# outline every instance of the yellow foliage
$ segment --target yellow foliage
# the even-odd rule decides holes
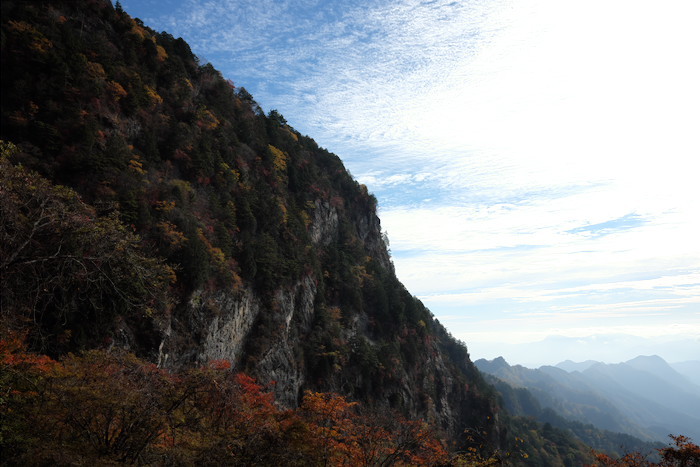
[[[106,76],[105,70],[101,64],[89,61],[86,66],[86,70],[89,76],[94,79],[104,79]]]
[[[192,197],[194,192],[192,187],[190,183],[184,180],[178,179],[170,180],[168,184],[170,186],[173,194],[178,197],[181,203],[187,203]]]
[[[296,133],[295,133],[288,128],[287,127],[283,127],[283,131],[285,131],[294,141],[298,141],[299,139]]]
[[[211,130],[215,129],[219,126],[220,122],[214,115],[214,114],[205,108],[201,108],[197,113],[197,119],[198,117],[197,125],[201,128]]]
[[[340,321],[342,317],[342,312],[340,308],[336,306],[337,307],[331,307],[327,310],[331,318],[335,321]]]
[[[115,101],[119,101],[122,98],[128,95],[127,91],[124,89],[120,83],[113,81],[109,81],[107,84],[107,90],[111,96]]]
[[[210,256],[215,264],[220,266],[224,264],[225,262],[225,255],[221,249],[217,247],[210,247],[209,250]]]
[[[304,224],[307,229],[311,224],[312,222],[310,215],[305,211],[302,211],[301,213],[301,217]]]
[[[162,46],[158,45],[156,45],[157,55],[158,60],[161,62],[165,61],[168,57],[168,55],[166,51]]]
[[[170,212],[174,209],[176,205],[175,201],[165,201],[159,200],[155,202],[154,206],[157,211],[166,213]]]
[[[137,173],[142,175],[146,174],[146,172],[143,168],[142,169],[143,165],[142,163],[138,161],[139,157],[140,156],[134,156],[134,158],[130,160],[128,165],[130,169]]]
[[[53,43],[40,32],[30,24],[23,21],[14,21],[12,20],[8,22],[8,26],[11,31],[31,36],[31,42],[29,42],[29,47],[34,51],[40,53],[44,53],[53,46]]]
[[[358,265],[351,267],[351,272],[358,282],[361,287],[365,280],[371,278],[372,276],[366,272],[365,266],[361,265]]]
[[[11,20],[7,23],[10,30],[18,32],[28,32],[34,34],[40,34],[33,26],[26,22],[22,21],[17,21]]]
[[[166,52],[162,45],[156,45],[156,52],[158,55],[158,61],[160,62],[164,62],[167,57],[168,59],[168,52]]]
[[[157,105],[164,103],[162,98],[154,89],[149,86],[145,86],[146,93],[154,106]]]
[[[280,210],[282,214],[282,224],[286,224],[288,220],[288,210],[283,198],[278,198],[278,205]]]
[[[140,26],[132,20],[133,24],[131,31],[133,33],[139,36],[141,40],[145,39],[146,35],[147,35],[146,30],[142,27]]]
[[[221,271],[226,271],[226,259],[225,255],[221,249],[213,246],[204,234],[203,230],[200,227],[198,230],[198,236],[202,242],[206,245],[209,256],[213,264]]]
[[[287,156],[284,152],[272,145],[268,145],[268,148],[273,156],[273,165],[277,171],[282,172],[286,171],[287,165]]]
[[[167,242],[170,247],[174,249],[178,249],[188,240],[186,236],[181,232],[177,228],[177,226],[167,221],[164,221],[157,224],[156,225],[161,232],[163,237]],[[174,271],[171,273],[174,275]]]
[[[240,173],[237,169],[232,169],[227,163],[223,162],[220,165],[220,169],[227,180],[233,183],[238,183],[240,180]]]
[[[29,122],[29,121],[26,116],[22,112],[18,110],[19,111],[12,112],[9,117],[9,119],[14,125],[21,126],[26,126]]]
[[[236,292],[240,291],[243,287],[243,281],[239,274],[234,270],[230,270],[230,280],[229,285],[234,292]]]

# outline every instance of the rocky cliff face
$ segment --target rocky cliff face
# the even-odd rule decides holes
[[[426,312],[419,321],[420,331],[403,326],[398,337],[376,327],[375,310],[369,306],[354,311],[352,306],[344,307],[348,314],[334,332],[335,348],[323,348],[323,357],[333,359],[333,366],[315,379],[310,373],[314,349],[304,344],[317,338],[319,316],[325,313],[319,303],[327,302],[329,290],[322,286],[325,279],[310,271],[288,285],[276,288],[269,297],[249,285],[237,291],[197,288],[162,327],[162,341],[159,345],[158,364],[164,367],[174,368],[224,359],[233,362],[236,368],[250,370],[260,381],[272,384],[278,403],[294,408],[300,400],[304,389],[322,389],[361,395],[359,388],[371,388],[364,396],[371,396],[372,403],[379,407],[399,409],[412,418],[427,418],[455,436],[468,427],[494,429],[497,424],[493,403],[483,391],[483,384],[475,370],[468,374],[471,364],[465,351],[461,355],[463,361],[451,361],[444,348],[444,341],[459,347]],[[377,258],[377,266],[397,284],[388,252],[382,238],[379,220],[373,210],[360,213],[354,224],[364,255]],[[326,201],[317,200],[309,234],[314,249],[321,251],[336,242],[339,236],[340,213]],[[250,345],[260,339],[259,328],[262,313],[274,323],[274,334],[262,344]],[[406,360],[400,341],[409,339],[419,332],[423,333],[413,349],[410,364]],[[416,301],[404,291],[397,301]],[[358,359],[358,353],[373,360],[370,365]],[[378,357],[389,348],[390,358]]]
[[[205,364],[213,360],[227,360],[240,367],[245,358],[245,344],[250,337],[262,307],[260,298],[248,289],[237,293],[219,291],[212,293],[197,291],[180,315],[188,319],[186,324],[180,327],[179,335],[165,334],[164,345],[169,351],[163,360],[166,365],[179,366],[190,364],[193,359],[200,364]],[[303,370],[294,351],[295,342],[307,334],[313,317],[317,288],[313,279],[307,276],[290,287],[276,290],[272,305],[282,327],[276,339],[260,350],[259,359],[255,367],[255,374],[264,382],[274,382],[275,399],[281,404],[290,407],[297,406],[305,381]],[[201,336],[200,341],[194,341],[189,348],[180,344],[193,336]]]

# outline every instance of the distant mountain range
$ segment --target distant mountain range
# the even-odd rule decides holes
[[[609,362],[620,362],[629,360],[639,355],[659,355],[668,362],[683,362],[700,360],[700,336],[682,335],[646,337],[618,333],[614,334],[598,334],[574,337],[570,336],[551,335],[542,340],[534,342],[500,343],[487,344],[472,342],[470,346],[472,355],[477,355],[481,358],[493,358],[501,356],[511,363],[515,362],[530,368],[536,368],[542,365],[556,365],[562,355],[576,362],[596,361]],[[696,379],[696,384],[700,384],[700,381]]]
[[[482,372],[492,375],[513,387],[527,389],[542,407],[551,409],[562,417],[614,432],[626,433],[646,441],[667,441],[668,434],[682,434],[696,440],[700,439],[700,385],[698,381],[700,361],[691,361],[670,365],[659,356],[640,356],[623,363],[607,364],[590,360],[583,362],[564,361],[554,366],[543,366],[537,369],[530,369],[519,365],[511,366],[501,357],[491,360],[478,360],[474,363]]]

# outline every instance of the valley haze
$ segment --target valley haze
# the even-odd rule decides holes
[[[496,379],[492,381],[507,400],[506,405],[515,413],[526,411],[523,415],[533,416],[543,421],[549,418],[553,424],[574,429],[581,428],[576,423],[588,424],[611,433],[624,433],[648,442],[663,442],[669,434],[681,432],[694,439],[700,438],[700,387],[692,381],[696,372],[686,373],[689,368],[674,368],[657,355],[635,357],[625,362],[613,364],[590,361],[579,363],[568,361],[552,366],[542,366],[536,369],[529,369],[519,365],[510,365],[501,357],[491,360],[480,359],[474,362],[478,369]],[[518,394],[513,388],[526,389],[536,402],[522,403],[528,399],[522,396],[520,403],[512,394]],[[699,365],[700,361],[694,361],[692,365]]]
[[[646,441],[665,441],[669,433],[681,432],[693,439],[700,438],[700,385],[696,384],[698,360],[679,366],[670,365],[658,355],[636,357],[621,363],[607,364],[590,360],[578,363],[570,361],[561,362],[555,366],[542,366],[536,369],[528,369],[518,365],[510,365],[501,357],[491,360],[480,359],[474,362],[481,371],[498,379],[495,384],[508,399],[508,391],[503,391],[502,381],[514,388],[526,388],[542,408],[547,408],[565,419],[595,426],[600,429],[616,433],[624,433]],[[528,404],[516,404],[510,401],[511,410],[518,411]],[[545,413],[536,411],[527,415],[538,418],[547,417]]]
[[[565,359],[597,359],[617,363],[639,354],[658,354],[673,362],[700,356],[700,215],[700,192],[697,188],[700,116],[700,64],[695,58],[700,37],[696,22],[700,7],[695,1],[646,2],[472,1],[395,1],[123,0],[123,9],[152,27],[185,38],[195,53],[251,92],[266,110],[277,109],[296,128],[340,156],[351,172],[377,196],[399,278],[477,358],[504,354],[514,363],[537,365]]]

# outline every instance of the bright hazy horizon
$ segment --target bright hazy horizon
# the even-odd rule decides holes
[[[185,39],[200,58],[210,62],[238,87],[245,87],[266,112],[276,108],[292,126],[339,156],[355,177],[378,197],[382,227],[387,231],[398,276],[412,294],[420,298],[453,335],[466,342],[473,359],[503,356],[512,364],[533,365],[592,359],[618,363],[640,354],[658,354],[669,362],[700,359],[700,241],[700,63],[698,59],[700,4],[694,1],[572,1],[332,0],[122,0],[123,8],[148,26]]]

